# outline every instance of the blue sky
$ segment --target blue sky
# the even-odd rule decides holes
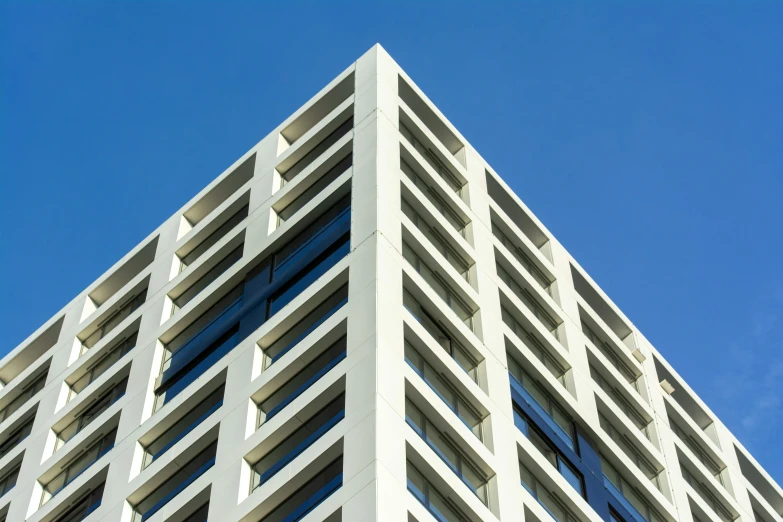
[[[2,174],[0,266],[2,354],[13,348],[320,88],[376,42],[381,43],[778,481],[783,482],[779,433],[783,428],[783,203],[783,43],[782,3],[670,2],[660,5],[614,2],[598,7],[583,3],[480,6],[466,3],[377,4],[301,3],[288,7],[249,3],[45,3],[20,2],[0,5],[0,170]]]

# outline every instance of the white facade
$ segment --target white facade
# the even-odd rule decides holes
[[[0,520],[42,522],[148,520],[152,522],[294,520],[365,521],[444,520],[596,522],[613,517],[627,522],[698,521],[783,522],[783,492],[656,350],[379,45],[375,46],[233,165],[0,362]]]

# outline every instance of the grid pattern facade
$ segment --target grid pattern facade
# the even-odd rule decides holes
[[[519,199],[379,45],[374,47],[235,163],[0,363],[0,520],[43,522],[112,521],[408,521],[671,522],[783,522],[783,491]]]

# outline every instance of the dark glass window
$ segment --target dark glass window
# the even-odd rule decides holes
[[[285,500],[259,522],[294,522],[303,518],[342,486],[342,472],[343,468],[342,455],[340,457],[328,465],[319,473]]]
[[[209,502],[199,507],[195,512],[190,515],[184,520],[181,522],[207,522],[208,513],[209,509]]]
[[[102,496],[105,483],[102,483],[80,499],[70,508],[57,518],[54,522],[80,522],[97,509],[101,504]]]
[[[214,465],[217,445],[217,441],[215,441],[186,463],[177,469],[177,471],[156,488],[151,494],[134,506],[136,514],[134,522],[147,520]]]
[[[351,116],[302,157],[282,175],[283,181],[285,183],[289,182],[293,179],[330,147],[346,134],[352,130],[353,126],[353,114]]]
[[[341,395],[303,423],[300,427],[274,448],[268,452],[253,465],[254,476],[253,483],[253,489],[262,485],[309,447],[344,418],[345,412],[344,408],[345,400],[344,395]]]
[[[35,417],[35,415],[33,415],[20,426],[13,431],[0,446],[0,459],[12,450],[30,434]]]
[[[509,358],[509,372],[512,389],[519,393],[525,402],[539,414],[544,422],[563,439],[570,448],[574,449],[573,421],[561,406],[550,396],[548,392],[544,389],[516,362]]]
[[[537,449],[559,472],[580,495],[584,497],[584,484],[582,475],[555,447],[525,414],[515,407],[514,411],[515,419],[515,423],[520,430],[533,444]]]
[[[10,471],[0,478],[0,497],[15,487],[21,465],[21,463],[16,466]]]
[[[0,413],[0,422],[1,422],[8,418],[26,404],[28,400],[44,387],[48,373],[48,367],[47,370],[35,377],[32,382],[25,386],[19,395],[6,405]]]
[[[83,347],[87,349],[91,348],[107,335],[119,324],[143,304],[146,300],[147,288],[144,288],[140,293],[132,296],[121,304],[110,316],[99,324],[96,331],[94,332],[82,342]]]
[[[190,265],[204,253],[221,239],[238,224],[247,217],[249,206],[246,204],[230,217],[196,247],[186,255],[181,258],[181,270]]]
[[[299,396],[346,357],[346,338],[344,335],[280,387],[266,399],[259,404],[260,423],[268,421]]]
[[[210,269],[200,278],[184,291],[184,292],[172,301],[176,310],[182,308],[211,283],[242,258],[244,243],[237,247],[227,254]]]
[[[216,362],[323,274],[349,252],[350,212],[350,193],[334,205],[276,253],[263,261],[247,275],[245,281],[232,290],[167,345],[167,356],[164,360],[163,370],[156,387],[156,409],[166,403]]]
[[[309,335],[313,331],[333,315],[348,301],[348,286],[345,285],[332,294],[310,312],[301,320],[283,334],[264,350],[265,357],[263,369],[267,368]]]
[[[105,454],[113,448],[116,435],[116,427],[92,444],[64,467],[63,470],[43,487],[43,491],[41,504],[43,504],[58,493],[80,475]]]
[[[297,197],[282,210],[278,212],[279,221],[283,222],[287,220],[348,169],[352,164],[352,153],[349,153],[346,157],[341,160],[324,174],[301,194]]]
[[[127,383],[127,377],[112,388],[108,390],[96,399],[92,405],[82,412],[79,415],[74,421],[57,433],[58,436],[55,449],[59,449],[64,444],[90,424],[99,416],[124,395]]]
[[[224,385],[221,385],[193,408],[186,413],[169,428],[151,443],[144,448],[146,452],[143,466],[146,467],[178,442],[210,416],[222,406],[224,390]]]
[[[425,382],[479,439],[483,441],[482,426],[482,417],[449,383],[443,374],[432,368],[414,347],[406,339],[405,344],[405,360]]]
[[[407,489],[433,516],[438,522],[467,522],[468,518],[461,513],[456,506],[433,487],[415,467],[409,461],[407,464]]]
[[[103,374],[125,355],[131,351],[136,345],[137,331],[130,335],[120,340],[102,356],[89,367],[84,375],[70,386],[69,401],[90,384]]]

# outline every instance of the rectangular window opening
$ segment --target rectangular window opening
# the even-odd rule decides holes
[[[76,458],[64,465],[62,471],[43,486],[42,496],[40,505],[43,505],[56,495],[88,469],[104,455],[110,451],[114,446],[116,434],[116,428],[112,428],[107,434],[102,436],[92,443],[84,450],[79,453]]]
[[[252,489],[259,487],[265,483],[328,432],[345,417],[345,396],[342,394],[301,424],[299,428],[289,435],[280,443],[269,451],[252,465],[253,472]]]
[[[306,366],[282,385],[273,393],[259,404],[259,426],[270,420],[344,359],[347,354],[346,336],[343,336],[326,349]]]
[[[183,217],[187,220],[191,227],[195,227],[201,221],[235,193],[246,183],[253,177],[255,168],[256,154],[254,153],[237,166],[226,176],[216,184],[193,205],[189,209],[183,213]]]
[[[226,236],[248,217],[249,205],[246,200],[249,200],[249,193],[225,210],[192,239],[177,251],[177,255],[180,261],[179,272],[183,271],[197,260],[213,246]]]
[[[75,419],[65,427],[56,432],[57,438],[55,445],[55,451],[61,447],[88,426],[104,412],[125,395],[128,377],[126,376],[119,382],[98,396],[97,398],[90,402],[88,407],[79,413]]]
[[[214,465],[217,446],[217,440],[207,446],[187,462],[176,469],[176,471],[155,488],[154,491],[134,506],[135,515],[134,522],[142,522],[150,518],[168,503],[210,469]]]
[[[143,469],[148,466],[201,424],[222,406],[225,386],[221,384],[218,388],[188,411],[152,442],[144,446],[145,454],[143,464]]]
[[[448,381],[444,373],[436,371],[414,347],[409,341],[405,340],[405,359],[408,364],[471,431],[483,443],[483,417]]]
[[[448,263],[470,283],[470,268],[474,263],[461,254],[452,245],[450,240],[435,228],[431,224],[423,215],[419,212],[403,197],[401,200],[401,208],[403,213],[424,236],[434,248],[439,253],[445,258]],[[402,236],[406,235],[404,227]],[[459,233],[464,233],[464,229],[462,229]]]
[[[264,355],[263,369],[265,370],[305,339],[317,328],[331,317],[347,303],[348,297],[348,285],[346,284],[329,296],[273,342],[263,349]]]
[[[156,384],[156,410],[174,397],[192,382],[328,271],[350,252],[350,193],[342,198],[312,223],[283,246],[248,270],[244,281],[235,287],[197,319],[166,344],[166,350],[161,373]]]
[[[437,344],[443,348],[449,355],[471,378],[474,382],[478,383],[478,369],[479,361],[463,347],[445,327],[442,323],[433,318],[407,289],[403,289],[403,305],[423,328],[427,331]]]
[[[489,478],[472,463],[457,446],[450,437],[439,431],[425,415],[406,396],[406,422],[416,433],[455,474],[486,506],[489,502],[488,487]]]
[[[470,518],[464,514],[460,508],[456,505],[452,499],[438,491],[409,460],[406,467],[407,483],[407,489],[427,510],[434,518],[440,522],[469,522]]]
[[[398,76],[398,94],[400,98],[407,106],[427,127],[446,149],[464,166],[465,164],[465,157],[464,144],[444,121],[402,76]]]

